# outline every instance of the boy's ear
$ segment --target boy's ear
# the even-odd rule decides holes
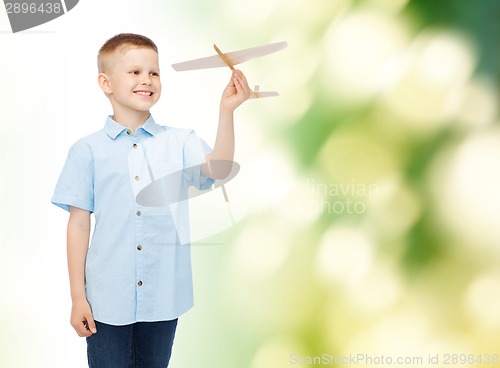
[[[98,82],[99,86],[103,91],[104,93],[108,95],[112,93],[112,91],[109,82],[109,78],[106,74],[102,73],[99,73],[98,78]]]

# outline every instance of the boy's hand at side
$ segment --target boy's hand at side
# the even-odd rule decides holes
[[[92,314],[90,305],[86,299],[79,299],[73,300],[70,323],[73,327],[77,333],[81,337],[86,337],[91,335],[97,332],[94,320]]]
[[[221,103],[220,107],[222,111],[232,112],[245,101],[249,98],[252,92],[248,85],[246,78],[243,73],[239,70],[235,69],[232,74],[231,79],[225,89],[222,96]]]
[[[68,266],[72,304],[72,308],[70,322],[80,337],[89,336],[96,332],[96,328],[91,309],[86,297],[85,286],[85,265],[88,247],[90,231],[90,212],[80,208],[71,206],[70,211],[70,217],[68,222],[67,235],[67,244]]]

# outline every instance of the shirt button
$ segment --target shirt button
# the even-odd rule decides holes
[[[137,211],[136,214],[137,216],[141,216],[141,211]]]
[[[139,176],[135,176],[135,180],[138,181],[140,180],[140,177]]]
[[[137,248],[138,250],[142,250],[142,246],[140,245],[138,245]]]
[[[135,149],[139,146],[137,144],[133,144],[133,148]]]
[[[129,129],[127,131],[128,136],[129,135],[133,132]]]
[[[140,281],[136,284],[138,284],[138,286],[142,286],[143,282],[142,284],[142,281]]]

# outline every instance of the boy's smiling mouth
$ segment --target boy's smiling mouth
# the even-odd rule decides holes
[[[137,95],[138,95],[146,97],[151,97],[153,94],[153,92],[144,90],[139,90],[137,91],[132,91]]]

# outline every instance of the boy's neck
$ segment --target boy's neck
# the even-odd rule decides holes
[[[140,111],[128,112],[126,113],[115,110],[112,119],[121,125],[132,130],[134,132],[141,126],[143,125],[150,115],[150,111]]]

